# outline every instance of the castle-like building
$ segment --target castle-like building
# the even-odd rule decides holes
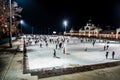
[[[83,28],[79,29],[79,31],[77,31],[73,30],[73,28],[68,32],[64,32],[64,35],[75,36],[87,37],[91,37],[102,38],[107,38],[120,39],[120,28],[118,28],[115,30],[106,30],[106,31],[101,29],[99,26],[94,26],[96,25],[92,24],[92,20],[89,20]]]

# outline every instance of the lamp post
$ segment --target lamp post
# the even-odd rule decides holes
[[[50,28],[48,26],[48,35],[50,35]]]
[[[9,8],[10,12],[9,13],[10,18],[9,21],[10,19],[9,26],[9,46],[12,47],[12,29],[11,31],[12,25],[12,9],[11,4],[11,0],[9,0]]]
[[[32,27],[32,35],[34,32],[34,27]]]
[[[21,35],[23,33],[22,30],[22,26],[24,22],[23,20],[20,21],[21,27]]]
[[[65,31],[66,33],[66,28],[68,24],[68,21],[64,20],[63,24],[65,27]]]

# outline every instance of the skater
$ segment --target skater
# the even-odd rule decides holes
[[[104,46],[104,50],[106,50],[106,46]]]
[[[106,60],[108,58],[108,54],[109,52],[107,50],[106,55]]]
[[[63,53],[65,54],[65,46],[63,49]]]
[[[115,52],[113,50],[112,55],[112,59],[114,59]]]
[[[57,43],[56,45],[56,50],[57,48]]]
[[[85,48],[85,51],[87,51],[87,48]]]
[[[46,41],[46,47],[48,47],[48,43]]]
[[[95,41],[93,41],[93,47],[95,45]]]
[[[108,44],[107,47],[107,51],[109,47],[109,46]]]
[[[40,47],[42,47],[42,43],[40,43]]]
[[[54,55],[53,53],[54,56],[52,57],[56,57],[56,50],[54,48]]]
[[[59,48],[62,48],[62,43],[60,43],[59,46]]]
[[[69,43],[69,39],[67,39],[67,43]]]

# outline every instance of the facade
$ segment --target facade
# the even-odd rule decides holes
[[[82,30],[82,27],[79,31],[79,35],[82,36],[95,37],[97,37],[99,34],[101,30],[102,32],[102,29],[98,27],[91,23],[91,20],[89,20],[89,21],[83,28]]]
[[[115,30],[111,30],[107,31],[106,29],[106,31],[101,29],[101,28],[96,26],[93,24],[92,23],[90,19],[88,22],[83,28],[79,29],[79,31],[76,31],[72,29],[68,32],[65,32],[64,35],[76,36],[89,37],[103,38],[107,38],[120,39],[120,28],[118,28]]]

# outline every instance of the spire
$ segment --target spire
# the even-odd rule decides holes
[[[92,18],[90,17],[88,21],[90,24],[92,22]]]
[[[92,26],[92,18],[90,17],[87,23],[88,26]]]

